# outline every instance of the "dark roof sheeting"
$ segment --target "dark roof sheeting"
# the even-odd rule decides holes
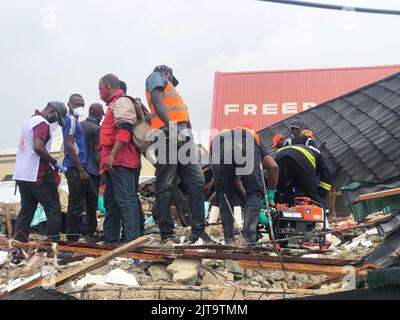
[[[309,129],[313,131],[317,142],[327,157],[334,174],[336,187],[340,188],[354,181],[360,182],[366,185],[375,185],[391,183],[396,179],[400,186],[400,72],[385,79],[364,87],[289,118],[263,130],[260,133],[263,145],[272,155],[276,154],[272,147],[272,138],[277,134],[282,133],[286,136],[290,136],[289,126],[292,121],[301,120]]]

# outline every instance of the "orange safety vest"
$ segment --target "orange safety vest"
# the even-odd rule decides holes
[[[253,137],[259,146],[261,145],[261,139],[257,132],[254,132],[256,131],[245,127],[238,127],[232,130],[238,129],[239,130],[245,130],[250,133],[251,133]]]
[[[167,108],[170,121],[175,122],[189,122],[189,116],[186,105],[181,97],[178,93],[173,85],[167,80],[167,85],[164,89],[162,100],[164,104]],[[158,117],[152,102],[151,101],[151,93],[148,91],[146,91],[146,95],[150,110],[150,115],[151,125],[152,129],[159,129],[165,126],[164,122]]]

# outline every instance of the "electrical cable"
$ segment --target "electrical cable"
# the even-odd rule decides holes
[[[398,10],[378,9],[358,7],[338,5],[326,4],[309,2],[305,1],[300,1],[292,0],[294,1],[286,0],[256,0],[259,1],[274,3],[291,5],[307,7],[322,9],[334,10],[343,11],[353,12],[366,13],[376,14],[393,15],[400,15],[400,11]]]

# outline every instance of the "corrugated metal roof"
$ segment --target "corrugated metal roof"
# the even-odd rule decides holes
[[[312,106],[320,104],[386,77],[400,71],[400,65],[389,65],[387,66],[316,69],[278,71],[234,72],[226,73],[216,72],[215,79],[213,108],[211,128],[220,130],[235,127],[245,122],[252,123],[257,131],[285,119]]]
[[[376,190],[384,189],[385,185],[400,186],[400,72],[385,79],[359,89],[306,111],[266,128],[260,132],[263,145],[272,154],[276,154],[272,147],[272,139],[274,135],[281,133],[290,136],[289,127],[290,123],[295,120],[300,120],[314,133],[322,151],[327,155],[335,176],[335,186],[339,188],[354,181],[360,182],[365,186],[377,185]]]

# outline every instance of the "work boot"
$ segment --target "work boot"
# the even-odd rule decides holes
[[[205,244],[213,244],[217,243],[213,240],[211,238],[204,230],[203,232],[194,234],[193,232],[190,237],[190,241],[193,245],[194,244],[201,238]]]
[[[228,244],[228,242],[234,242],[234,221],[232,216],[228,208],[221,208],[221,219],[223,230],[225,243]]]
[[[168,237],[162,238],[161,237],[161,242],[159,242],[163,245],[168,244],[166,243],[176,244],[180,244],[180,239],[177,237],[173,235]]]
[[[249,243],[256,243],[258,240],[258,232],[259,218],[260,208],[258,207],[248,207],[245,212],[243,234],[246,242]]]

